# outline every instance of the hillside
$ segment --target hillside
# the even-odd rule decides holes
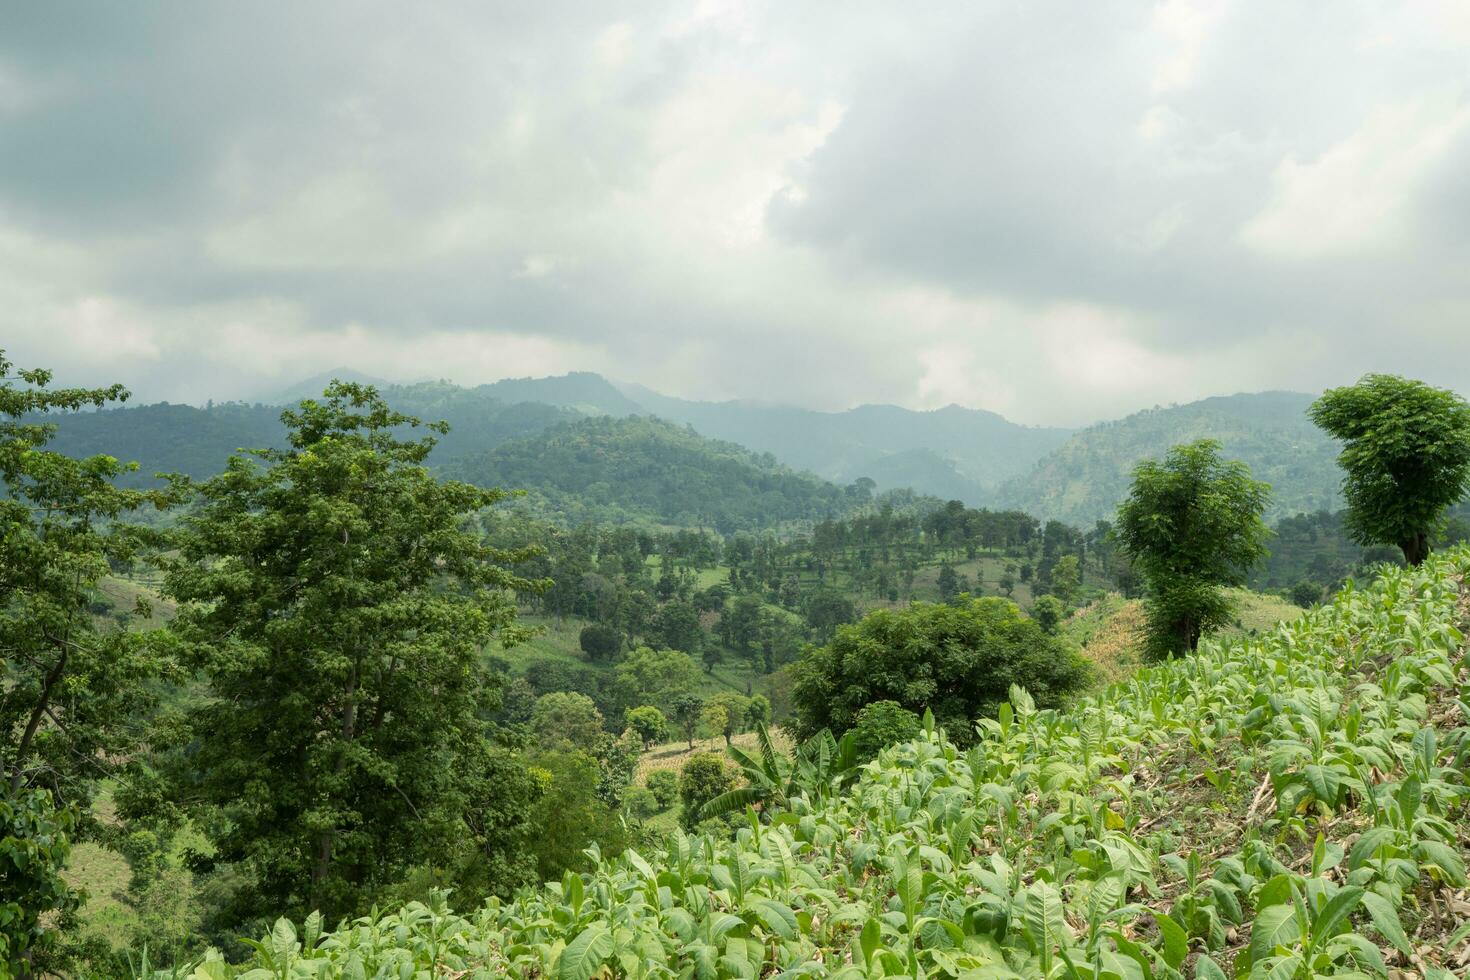
[[[865,405],[842,412],[821,412],[789,406],[736,401],[706,402],[669,397],[640,386],[624,385],[621,390],[652,414],[692,425],[705,435],[737,442],[758,451],[770,452],[785,463],[843,483],[867,475],[885,489],[908,485],[923,493],[978,502],[983,490],[1024,472],[1030,465],[1066,440],[1072,430],[1018,425],[997,414],[953,405],[933,411],[915,411],[891,405]]]
[[[788,521],[810,521],[839,514],[867,499],[857,488],[843,488],[786,467],[767,454],[757,454],[731,443],[705,438],[688,428],[650,417],[596,417],[562,423],[532,437],[512,442],[484,454],[463,458],[445,468],[454,476],[483,485],[530,489],[555,512],[576,522],[593,516],[641,518],[684,527],[708,527],[722,532],[775,526]]]
[[[243,448],[278,447],[285,444],[280,405],[225,403],[199,407],[161,403],[71,414],[52,418],[58,429],[53,448],[72,456],[105,453],[141,464],[138,473],[122,481],[132,485],[151,485],[156,472],[176,472],[203,479],[221,471],[227,456]],[[440,464],[461,455],[485,451],[512,439],[521,438],[579,415],[548,404],[503,401],[481,391],[437,383],[385,388],[384,394],[395,408],[430,421],[443,419],[452,425],[435,450],[430,462]]]
[[[1337,444],[1314,427],[1305,414],[1315,396],[1290,392],[1267,392],[1211,398],[1185,405],[1145,410],[1116,421],[1099,423],[1076,434],[1023,475],[1007,481],[997,492],[994,504],[1024,509],[1044,519],[1058,519],[1082,527],[1113,516],[1118,502],[1126,495],[1133,466],[1145,457],[1158,456],[1171,445],[1203,438],[1219,440],[1225,456],[1246,461],[1256,478],[1270,483],[1274,489],[1266,517],[1272,520],[1298,513],[1338,509],[1341,472],[1336,466]]]
[[[816,783],[769,823],[752,817],[733,837],[674,837],[664,847],[604,856],[590,874],[577,874],[463,917],[448,910],[442,896],[323,937],[319,919],[300,933],[282,919],[245,969],[320,976],[426,973],[571,977],[663,975],[688,966],[709,977],[752,977],[813,970],[829,976],[1168,977],[1391,975],[1448,978],[1465,959],[1465,780],[1455,756],[1470,731],[1455,698],[1467,604],[1459,588],[1470,558],[1463,549],[1412,572],[1396,571],[1260,638],[1204,644],[1198,654],[1148,669],[1063,713],[1037,711],[1019,690],[999,719],[982,722],[980,745],[963,753],[934,731],[883,752],[840,794]],[[220,978],[232,970],[213,955],[206,975]]]

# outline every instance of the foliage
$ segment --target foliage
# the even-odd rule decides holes
[[[895,701],[884,700],[868,704],[858,712],[852,730],[857,758],[864,761],[874,758],[886,747],[915,738],[921,730],[921,723],[918,715],[904,708]]]
[[[1458,576],[1470,572],[1470,553],[1396,571],[1262,637],[1225,644],[1206,641],[1195,657],[1168,660],[1062,712],[1040,709],[1019,689],[968,751],[932,730],[880,753],[847,792],[742,826],[732,839],[676,835],[654,849],[606,856],[590,869],[467,915],[454,915],[438,900],[367,918],[323,937],[316,921],[300,934],[284,920],[239,970],[330,978],[440,971],[557,977],[698,975],[722,978],[819,974],[851,980],[874,976],[1172,979],[1184,977],[1390,977],[1389,955],[1433,978],[1447,978],[1466,937],[1425,911],[1421,942],[1409,939],[1419,896],[1465,886],[1465,871],[1451,821],[1469,796],[1462,765],[1470,729],[1436,729],[1429,702],[1456,696]],[[1158,825],[1178,793],[1199,784],[1218,792],[1229,824]],[[211,980],[237,972],[216,959],[202,966]]]
[[[75,823],[75,810],[57,807],[49,790],[7,790],[0,791],[0,977],[23,976],[32,968],[43,964],[48,951],[55,947],[58,936],[57,925],[78,906],[82,897],[74,891],[61,876],[70,850],[69,833]]]
[[[1203,440],[1170,448],[1162,462],[1148,459],[1136,466],[1130,497],[1119,507],[1117,527],[1121,542],[1148,584],[1149,648],[1156,657],[1193,650],[1203,633],[1226,622],[1231,608],[1220,587],[1243,584],[1250,567],[1265,555],[1267,529],[1261,518],[1271,488],[1253,479],[1245,463],[1222,460],[1217,442]]]
[[[615,628],[606,624],[593,622],[582,629],[579,638],[580,649],[592,660],[611,660],[621,650],[623,643],[623,635]]]
[[[972,741],[973,718],[996,710],[1012,684],[1023,684],[1044,706],[1053,706],[1088,681],[1087,665],[1068,646],[1045,632],[1008,600],[988,596],[951,606],[917,603],[903,610],[875,610],[857,624],[841,628],[828,646],[811,649],[797,666],[793,698],[798,736],[809,737],[825,727],[839,734],[852,728],[863,706],[888,699],[917,714],[928,709],[961,745]]]
[[[700,670],[686,653],[670,649],[654,649],[646,646],[637,648],[627,654],[615,668],[615,691],[624,704],[631,706],[646,704],[670,706],[680,697],[697,689],[700,683]]]
[[[705,804],[723,794],[732,788],[734,776],[722,757],[713,753],[703,752],[692,755],[684,764],[680,772],[679,794],[681,806],[680,820],[685,829],[692,830],[704,818],[701,812]]]
[[[693,740],[702,717],[704,704],[703,699],[691,694],[687,694],[677,697],[672,703],[672,716],[688,743],[691,752],[693,748]]]
[[[531,720],[531,728],[543,746],[567,745],[571,747],[591,750],[605,733],[603,716],[591,699],[585,695],[573,692],[554,692],[542,696],[536,701]]]
[[[656,707],[645,705],[630,709],[625,714],[625,721],[628,727],[637,732],[645,748],[668,739],[669,727],[665,715]]]
[[[482,810],[500,810],[502,788],[483,778],[491,732],[481,719],[494,710],[496,686],[481,664],[481,648],[498,638],[512,643],[522,636],[508,592],[537,588],[508,570],[523,554],[486,547],[466,526],[468,516],[505,498],[504,492],[437,480],[423,466],[435,440],[400,437],[421,423],[390,409],[371,387],[333,384],[322,401],[308,400],[283,413],[289,448],[231,459],[224,474],[191,488],[197,497],[166,568],[165,592],[181,604],[170,629],[207,685],[170,739],[179,750],[159,760],[172,773],[175,799],[188,800],[204,822],[222,821],[215,862],[241,864],[254,884],[241,895],[241,917],[266,908],[319,909],[334,916],[353,912],[416,866],[459,851]]]
[[[542,779],[543,793],[528,813],[528,824],[535,828],[529,844],[535,859],[538,879],[558,878],[567,868],[586,869],[590,861],[583,852],[592,844],[615,853],[628,843],[616,810],[597,793],[602,773],[597,759],[582,750],[564,748],[535,754],[531,759],[533,770]]]
[[[76,460],[47,447],[56,432],[49,415],[102,406],[128,397],[120,385],[102,389],[50,389],[50,371],[15,369],[0,351],[0,535],[4,548],[0,569],[0,790],[16,793],[25,787],[48,786],[58,798],[89,800],[102,758],[117,758],[136,745],[137,726],[128,723],[143,714],[149,697],[145,683],[169,667],[142,635],[99,625],[90,608],[103,577],[136,557],[142,533],[122,520],[144,506],[164,507],[173,499],[166,493],[118,489],[113,483],[132,468],[105,454]]]
[[[1470,403],[1452,391],[1433,388],[1421,382],[1389,375],[1369,374],[1353,386],[1328,390],[1310,407],[1313,422],[1344,445],[1338,461],[1344,471],[1343,493],[1348,505],[1347,526],[1354,539],[1365,544],[1381,543],[1400,547],[1408,564],[1420,564],[1428,554],[1430,538],[1447,507],[1460,501],[1470,489]]]
[[[1046,594],[1037,598],[1032,607],[1031,614],[1043,631],[1050,635],[1056,635],[1061,622],[1066,617],[1066,608],[1060,599],[1052,594]]]
[[[767,454],[757,454],[735,444],[703,438],[687,427],[650,417],[613,418],[598,417],[557,424],[532,437],[504,444],[485,454],[462,458],[449,465],[455,476],[483,485],[534,488],[552,512],[576,519],[618,512],[688,527],[711,526],[723,532],[819,517],[852,505],[841,488],[810,475],[789,470]]]
[[[645,785],[654,796],[661,810],[667,809],[677,803],[679,796],[679,775],[671,769],[656,769],[647,776]]]

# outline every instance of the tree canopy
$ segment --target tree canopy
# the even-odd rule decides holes
[[[479,778],[498,762],[484,718],[496,707],[496,683],[482,665],[481,650],[491,639],[518,640],[512,592],[537,588],[510,570],[523,555],[489,548],[466,528],[466,517],[505,498],[505,492],[437,480],[422,465],[435,440],[400,437],[422,423],[390,409],[371,387],[333,383],[322,401],[308,400],[283,414],[289,446],[232,458],[223,474],[193,488],[198,500],[176,539],[177,555],[168,563],[164,590],[181,604],[172,629],[207,686],[179,735],[192,746],[178,773],[190,789],[178,794],[214,811],[222,821],[215,859],[242,865],[254,883],[241,897],[264,908],[320,909],[329,916],[351,912],[418,863],[497,846],[473,834],[474,827],[504,825],[483,817],[505,803],[498,795],[527,782]],[[494,882],[497,891],[519,880]]]
[[[1024,686],[1041,706],[1053,706],[1085,683],[1089,675],[1085,662],[1069,647],[1046,633],[1010,600],[987,596],[950,605],[916,603],[904,609],[874,611],[855,624],[840,627],[829,645],[811,649],[795,667],[796,679],[792,693],[798,737],[809,737],[826,728],[839,735],[854,727],[864,706],[880,701],[890,701],[917,715],[931,709],[937,721],[962,743],[973,738],[973,719],[994,710],[1006,697],[1011,684]]]
[[[1269,532],[1261,517],[1271,490],[1267,484],[1254,480],[1245,463],[1221,459],[1218,442],[1201,440],[1172,447],[1161,461],[1147,459],[1135,468],[1132,490],[1118,511],[1117,535],[1148,584],[1149,648],[1158,655],[1194,650],[1203,632],[1224,623],[1231,609],[1221,587],[1243,584],[1250,568],[1266,554],[1265,541]]]
[[[1347,528],[1358,543],[1397,545],[1410,565],[1420,564],[1429,554],[1430,539],[1446,508],[1460,501],[1470,489],[1470,403],[1456,393],[1392,375],[1370,374],[1354,385],[1327,390],[1308,410],[1313,423],[1344,444],[1338,461],[1344,471],[1343,492],[1348,505]]]

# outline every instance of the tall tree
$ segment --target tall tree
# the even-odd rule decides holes
[[[241,864],[255,883],[239,913],[300,913],[315,907],[332,917],[355,911],[412,867],[461,850],[486,811],[503,809],[499,787],[523,782],[480,778],[498,764],[484,719],[496,706],[496,681],[482,665],[482,649],[495,638],[510,643],[522,637],[510,593],[537,589],[509,568],[526,554],[489,548],[467,529],[471,515],[502,500],[507,492],[436,480],[423,465],[435,438],[405,438],[421,422],[392,410],[371,387],[333,382],[322,401],[308,400],[282,414],[290,446],[231,458],[225,472],[197,487],[197,507],[185,521],[166,575],[166,592],[182,604],[172,627],[207,682],[206,694],[189,714],[185,733],[197,746],[188,762],[188,796],[226,817],[217,860]],[[501,890],[520,882],[493,882]]]
[[[1135,468],[1131,493],[1118,510],[1118,537],[1148,583],[1147,599],[1149,648],[1156,657],[1195,650],[1203,632],[1223,624],[1232,609],[1222,587],[1243,584],[1250,568],[1267,554],[1264,542],[1269,532],[1261,518],[1271,490],[1267,484],[1253,480],[1245,463],[1221,459],[1218,444],[1210,439],[1171,447],[1163,461],[1145,460]]]
[[[119,489],[113,481],[137,467],[103,454],[77,460],[46,448],[56,429],[43,418],[48,413],[102,406],[128,397],[121,385],[103,389],[52,389],[49,370],[16,370],[0,351],[0,537],[4,555],[0,567],[0,789],[15,793],[30,787],[46,787],[59,800],[85,802],[107,759],[129,750],[137,731],[127,722],[139,713],[145,682],[162,668],[146,638],[116,626],[103,628],[91,607],[114,563],[125,564],[134,558],[144,532],[121,521],[133,512],[150,505],[167,506],[168,492]]]
[[[1327,390],[1308,410],[1313,423],[1345,445],[1338,459],[1345,473],[1343,491],[1348,505],[1347,528],[1357,543],[1397,545],[1410,565],[1419,565],[1429,554],[1431,537],[1447,507],[1461,500],[1470,488],[1470,404],[1453,392],[1395,376],[1370,373],[1355,385]]]

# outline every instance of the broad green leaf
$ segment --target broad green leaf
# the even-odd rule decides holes
[[[1170,917],[1162,915],[1155,917],[1162,939],[1164,960],[1172,968],[1178,969],[1188,954],[1189,948],[1188,937],[1184,929]]]
[[[1249,950],[1253,963],[1260,963],[1277,951],[1277,947],[1288,947],[1296,943],[1301,937],[1301,930],[1294,906],[1288,903],[1271,905],[1261,910],[1257,916],[1253,925]]]
[[[787,940],[796,936],[798,927],[796,915],[790,908],[779,902],[769,899],[762,899],[754,902],[753,909],[770,931]]]
[[[601,923],[594,923],[585,929],[563,949],[558,959],[557,972],[560,980],[589,980],[603,962],[613,951],[614,945],[612,935],[608,927]]]

